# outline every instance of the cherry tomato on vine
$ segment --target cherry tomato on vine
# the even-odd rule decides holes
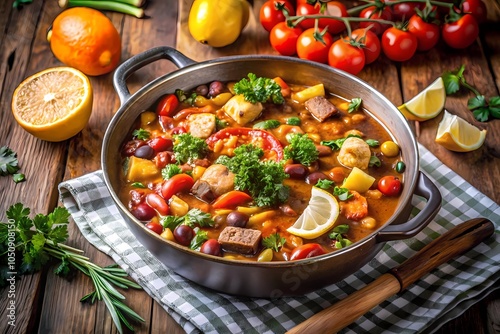
[[[312,4],[307,3],[307,1],[299,1],[301,2],[297,2],[296,13],[297,16],[311,15],[315,15],[319,13],[320,8],[319,4],[315,5],[310,5]],[[302,29],[308,29],[314,27],[315,23],[315,19],[303,19],[299,24]]]
[[[397,61],[406,61],[413,57],[416,51],[418,42],[416,37],[412,33],[400,29],[395,27],[391,27],[385,31],[382,35],[381,40],[382,49],[384,53],[390,60]]]
[[[315,28],[310,28],[301,33],[297,41],[297,54],[301,59],[305,59],[322,63],[327,63],[328,59],[329,49],[333,42],[333,38],[329,33],[325,31],[321,32],[315,32]],[[319,39],[322,38],[323,42]]]
[[[346,27],[343,21],[334,19],[324,18],[320,18],[318,24],[320,28],[328,27],[328,32],[333,35],[337,34],[345,30]],[[348,13],[346,7],[343,3],[336,1],[331,1],[326,3],[325,11],[320,13],[331,16],[342,17],[347,17]]]
[[[416,14],[416,10],[415,9],[417,8],[421,10],[425,5],[425,4],[410,2],[404,2],[392,5],[393,19],[397,21],[406,21],[411,17]]]
[[[335,68],[343,70],[354,75],[360,72],[363,68],[365,64],[365,55],[361,47],[353,45],[349,40],[339,39],[332,44],[328,53],[328,61],[329,65]]]
[[[283,0],[269,0],[264,3],[260,9],[259,17],[261,25],[263,26],[265,30],[269,32],[277,23],[285,21],[285,17],[283,13],[282,9],[286,9],[289,15],[291,16],[295,15],[295,10],[293,6],[289,1]]]
[[[367,18],[377,20],[386,20],[390,21],[393,19],[393,15],[392,10],[387,5],[380,9],[375,6],[371,6],[362,10],[359,15],[360,18]],[[373,25],[371,29],[375,34],[379,35],[383,33],[387,29],[392,26],[389,24],[374,22],[366,21],[364,22],[360,22],[359,27],[362,28],[366,28],[371,25]]]
[[[296,54],[297,50],[297,40],[300,35],[303,31],[300,27],[289,27],[286,22],[280,22],[274,26],[270,33],[269,37],[272,48],[282,55],[289,56]]]
[[[476,19],[470,14],[466,14],[460,17],[459,13],[457,15],[459,18],[451,22],[445,23],[442,27],[442,36],[445,43],[451,47],[456,49],[460,49],[465,48],[471,45],[475,41],[479,34],[479,27]]]
[[[385,176],[380,179],[378,183],[378,190],[383,194],[386,196],[397,196],[401,192],[402,184],[399,178],[391,175],[389,176]]]
[[[379,56],[381,52],[381,45],[378,36],[369,29],[360,29],[353,30],[350,36],[358,42],[362,43],[365,45],[362,49],[365,55],[365,64],[369,64],[375,61]]]
[[[421,51],[425,51],[429,50],[435,46],[438,42],[440,37],[440,29],[438,25],[433,23],[427,22],[422,18],[416,14],[409,19],[407,29],[411,33],[416,37],[417,41],[417,50]]]
[[[478,23],[479,24],[483,23],[486,21],[487,17],[487,9],[485,3],[481,0],[465,0],[461,3],[461,7],[462,13],[468,13],[475,17]]]
[[[292,252],[290,258],[290,260],[298,260],[312,257],[322,255],[326,253],[322,246],[316,243],[309,243],[296,247]]]

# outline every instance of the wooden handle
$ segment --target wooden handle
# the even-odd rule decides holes
[[[287,334],[310,333],[335,333],[353,322],[367,312],[391,296],[403,290],[429,271],[457,256],[469,250],[493,234],[494,226],[491,221],[484,218],[476,218],[460,224],[431,242],[412,257],[399,266],[386,273],[368,285],[335,304],[314,315],[310,318],[290,330]]]

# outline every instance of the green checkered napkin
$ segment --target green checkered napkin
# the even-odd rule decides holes
[[[109,255],[137,281],[149,295],[159,302],[188,333],[282,333],[298,324],[314,314],[361,288],[414,254],[425,245],[446,231],[470,218],[485,217],[495,223],[496,231],[493,236],[464,255],[454,259],[428,274],[405,291],[382,303],[343,331],[343,333],[401,333],[432,332],[445,322],[459,315],[475,302],[485,296],[485,292],[499,287],[500,269],[500,207],[444,165],[424,147],[420,145],[421,169],[439,188],[443,197],[443,206],[434,220],[416,236],[407,240],[388,242],[376,257],[354,274],[337,283],[300,297],[288,297],[274,300],[239,297],[216,293],[184,279],[160,263],[139,243],[126,226],[111,198],[102,179],[102,172],[98,171],[61,183],[59,187],[61,201],[70,211],[74,220],[85,237],[97,248]],[[414,214],[425,206],[425,201],[414,195]]]

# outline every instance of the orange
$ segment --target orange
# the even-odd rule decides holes
[[[47,39],[49,40],[52,52],[58,59],[66,65],[77,69],[88,75],[95,76],[101,75],[112,71],[118,66],[121,54],[121,40],[118,32],[110,20],[104,14],[97,10],[84,7],[75,7],[63,11],[56,17],[48,34]]]
[[[14,92],[12,100],[12,112],[16,120],[26,131],[43,140],[55,142],[66,140],[80,132],[87,124],[92,111],[93,93],[91,84],[87,76],[77,69],[70,67],[57,67],[47,69],[32,75],[21,82]]]

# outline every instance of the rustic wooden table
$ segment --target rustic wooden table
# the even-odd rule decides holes
[[[62,65],[52,54],[45,37],[47,29],[61,10],[55,0],[35,1],[19,10],[12,8],[12,1],[0,1],[0,88],[0,146],[7,145],[18,153],[21,170],[28,177],[26,182],[15,184],[10,177],[0,177],[0,220],[5,220],[5,211],[12,204],[20,201],[37,213],[47,213],[58,205],[57,184],[63,180],[72,178],[100,169],[100,149],[105,130],[110,119],[119,106],[119,100],[112,86],[112,74],[91,78],[94,91],[93,113],[87,127],[72,139],[59,143],[44,142],[30,135],[17,125],[10,111],[11,98],[15,88],[25,77],[49,67]],[[358,76],[385,94],[396,106],[410,98],[429,84],[444,71],[454,69],[465,63],[467,67],[466,78],[486,96],[498,95],[500,88],[500,5],[498,0],[485,0],[488,7],[488,22],[481,27],[480,39],[466,50],[452,50],[441,44],[429,52],[417,54],[412,60],[401,64],[396,64],[383,57],[365,68]],[[100,333],[117,331],[103,303],[96,305],[81,304],[79,300],[93,288],[87,276],[79,274],[70,281],[55,276],[51,267],[41,272],[16,281],[16,327],[8,326],[6,305],[9,299],[7,289],[0,291],[0,331],[7,333]],[[258,23],[255,17],[263,0],[254,1],[252,18],[243,34],[234,45],[216,50],[197,44],[189,35],[186,24],[186,15],[192,0],[149,0],[146,20],[110,12],[106,13],[122,35],[122,60],[150,48],[163,45],[174,46],[196,61],[230,54],[273,53],[269,45],[266,33]],[[500,203],[500,188],[497,183],[500,175],[500,120],[477,124],[466,107],[468,95],[448,97],[445,108],[489,131],[482,149],[468,153],[453,153],[435,144],[434,139],[440,117],[420,124],[419,140],[444,163],[496,202]],[[443,325],[438,333],[498,333],[500,329],[500,295],[493,292],[458,318]],[[130,304],[147,322],[135,326],[138,333],[182,333],[183,331],[167,313],[143,291],[131,290],[125,293]],[[171,63],[162,61],[147,66],[134,74],[128,81],[131,91],[135,91],[151,80],[175,69]],[[68,243],[83,250],[96,264],[105,265],[113,262],[84,239],[78,229],[72,223]]]

